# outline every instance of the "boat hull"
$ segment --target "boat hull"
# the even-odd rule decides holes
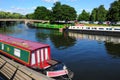
[[[113,36],[117,36],[120,37],[120,27],[96,27],[82,26],[71,26],[67,29],[66,30],[66,31],[70,31],[74,32],[72,31],[86,34],[101,35]]]

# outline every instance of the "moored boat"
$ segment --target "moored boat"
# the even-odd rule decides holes
[[[113,32],[120,32],[120,27],[106,26],[87,26],[81,25],[77,25],[75,26],[69,26],[69,29],[72,30],[82,30],[95,31],[100,31]]]
[[[95,34],[100,35],[115,36],[120,36],[119,33],[120,35],[120,27],[118,26],[86,26],[82,24],[77,25],[79,24],[75,25],[76,26],[69,26],[67,30],[66,28],[67,31],[71,31],[83,33],[88,34],[94,34],[97,35]]]
[[[67,79],[69,79],[73,77],[73,73],[61,62],[58,61],[51,58],[50,51],[50,46],[46,44],[36,42],[28,41],[30,40],[25,40],[17,38],[15,38],[13,37],[0,34],[0,53],[7,56],[8,57],[14,59],[16,61],[33,69],[41,72],[47,76],[49,77],[56,78],[62,78],[62,80]]]

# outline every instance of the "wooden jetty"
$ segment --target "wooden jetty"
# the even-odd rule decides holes
[[[55,80],[53,79],[48,77],[39,72],[33,70],[29,68],[14,61],[10,59],[5,57],[2,55],[0,55],[0,73],[1,73],[6,76],[9,80]]]

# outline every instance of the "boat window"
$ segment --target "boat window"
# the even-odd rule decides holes
[[[39,64],[40,62],[40,52],[41,51],[37,50],[37,58]]]
[[[99,30],[104,30],[104,28],[99,28]]]
[[[45,60],[49,59],[48,58],[48,50],[49,49],[45,48]]]
[[[44,56],[43,49],[40,50],[41,52],[40,51],[41,55],[41,60],[43,63],[44,59]]]
[[[20,57],[20,50],[16,48],[14,50],[14,55],[18,57]]]
[[[112,30],[112,28],[106,28],[106,30]]]
[[[0,44],[2,45],[2,48],[0,49],[4,50],[4,44]]]
[[[90,29],[90,27],[86,27],[86,29]]]
[[[91,28],[96,30],[98,28]]]
[[[35,63],[35,55],[36,54],[32,53],[31,64],[32,65],[36,64]]]
[[[113,30],[120,30],[120,29],[116,28]]]

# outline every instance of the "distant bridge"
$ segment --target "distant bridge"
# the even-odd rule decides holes
[[[9,21],[21,21],[25,22],[25,24],[29,23],[40,22],[44,23],[45,22],[50,22],[47,20],[40,20],[28,19],[0,19],[0,21],[6,21],[4,22]]]

